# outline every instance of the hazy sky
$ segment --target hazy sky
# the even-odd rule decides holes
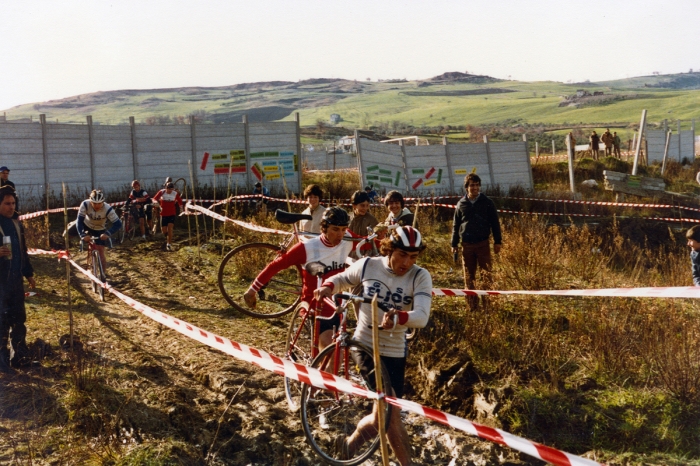
[[[190,0],[87,1],[67,0],[0,0],[0,109],[96,91],[192,86],[218,86],[246,82],[333,77],[353,79],[426,78],[448,71],[462,71],[518,80],[595,81],[661,73],[687,72],[689,68],[700,69],[700,0],[594,0],[580,1],[558,0],[396,0],[325,1],[265,0],[226,1]]]

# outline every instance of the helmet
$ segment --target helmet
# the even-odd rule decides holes
[[[409,252],[421,251],[427,247],[423,243],[421,233],[416,229],[410,226],[404,226],[393,230],[391,237],[392,245],[396,248]]]
[[[349,226],[350,220],[348,213],[340,207],[329,207],[324,213],[322,219],[321,225],[324,226],[330,225],[341,226]]]
[[[104,202],[105,198],[104,193],[100,190],[93,190],[90,195],[90,199],[89,197],[90,202],[95,203],[100,203]]]
[[[260,182],[256,182],[254,186],[257,188],[258,188],[262,187],[262,183]]]

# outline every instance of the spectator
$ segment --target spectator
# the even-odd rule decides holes
[[[378,224],[378,220],[369,212],[370,203],[368,193],[361,191],[355,191],[351,197],[351,200],[353,212],[351,220],[348,228],[350,232],[357,236],[368,236],[368,227],[374,228]],[[355,259],[357,258],[354,249],[349,256]]]
[[[299,231],[321,234],[321,222],[326,208],[321,205],[320,201],[323,195],[322,189],[317,184],[312,184],[307,186],[304,192],[304,197],[307,199],[308,207],[301,213],[313,216],[313,220],[301,220],[299,223]]]
[[[599,148],[600,138],[596,133],[594,130],[589,138],[591,152],[591,156],[594,160],[598,160],[598,156]]]
[[[614,138],[612,134],[610,133],[609,129],[606,129],[606,130],[601,137],[601,141],[604,143],[605,147],[605,152],[606,156],[611,156],[612,154],[613,142]]]
[[[13,182],[9,180],[10,169],[6,166],[2,166],[0,169],[0,188],[6,186],[10,186],[15,192],[15,199],[16,203],[15,208],[16,213],[14,217],[16,219],[18,215],[19,207],[18,202],[16,196],[16,188]]]
[[[492,257],[490,249],[489,238],[492,232],[494,239],[494,252],[498,254],[501,249],[502,238],[500,225],[495,205],[492,200],[480,192],[481,180],[478,175],[472,173],[465,177],[465,183],[466,195],[460,199],[456,207],[454,218],[451,244],[454,255],[458,252],[458,246],[461,242],[465,284],[465,289],[474,289],[477,266],[482,269],[482,278],[486,286],[490,288],[491,280]],[[476,305],[476,299],[471,299],[469,304]]]
[[[384,222],[389,225],[396,224],[402,226],[414,226],[414,215],[405,205],[403,195],[397,191],[393,190],[388,193],[384,200],[385,205],[389,211],[389,214]]]
[[[263,186],[261,182],[259,181],[255,183],[252,195],[261,196],[260,198],[255,197],[250,200],[251,205],[257,213],[257,210],[262,210],[266,215],[267,211],[268,198],[265,198],[271,196],[268,188]]]
[[[613,132],[613,144],[614,156],[618,158],[619,160],[621,157],[621,153],[620,149],[621,143],[621,139],[617,134],[616,132]]]
[[[26,312],[24,303],[25,295],[23,281],[23,277],[27,278],[31,288],[35,288],[36,284],[33,274],[33,269],[28,256],[23,227],[19,220],[13,218],[16,210],[16,195],[10,186],[0,188],[0,235],[9,238],[9,245],[4,243],[0,249],[0,275],[2,279],[0,290],[0,372],[12,372],[11,366],[18,367],[30,363],[29,352],[26,342]],[[11,345],[12,353],[8,347],[8,341]]]
[[[368,185],[364,189],[367,194],[369,197],[369,201],[372,205],[373,204],[378,202],[378,193],[372,187]]]
[[[687,244],[691,249],[690,253],[693,282],[695,286],[700,286],[700,225],[695,225],[686,232]]]

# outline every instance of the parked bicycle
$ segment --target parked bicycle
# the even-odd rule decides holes
[[[313,387],[302,383],[300,397],[301,419],[305,435],[313,450],[328,464],[349,466],[360,464],[369,458],[378,448],[380,440],[377,433],[354,452],[350,458],[340,458],[336,446],[339,439],[344,439],[352,434],[361,420],[379,408],[379,401],[352,394]],[[340,327],[336,330],[333,343],[318,353],[310,363],[311,367],[328,372],[337,377],[343,378],[370,391],[375,391],[375,368],[372,349],[357,341],[351,339],[347,329],[348,303],[372,302],[370,298],[348,294],[335,294],[334,299],[337,313],[341,316]],[[381,364],[381,377],[385,391],[389,391],[389,376],[383,364]],[[392,406],[384,403],[386,426],[388,430]],[[301,327],[307,324],[311,314],[307,313],[302,318]]]
[[[139,225],[139,217],[137,209],[142,208],[140,205],[132,204],[129,208],[125,207],[122,208],[122,213],[120,219],[122,223],[122,227],[117,234],[117,239],[120,245],[123,243],[125,239],[133,240],[136,234],[137,229]]]

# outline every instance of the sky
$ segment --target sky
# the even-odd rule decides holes
[[[187,0],[90,0],[0,0],[0,111],[21,104],[40,102],[98,91],[222,85],[273,80],[296,81],[309,78],[384,79],[426,79],[451,70],[524,81],[599,81],[661,73],[674,73],[700,70],[700,1],[600,0],[358,0],[335,1],[307,0]]]

